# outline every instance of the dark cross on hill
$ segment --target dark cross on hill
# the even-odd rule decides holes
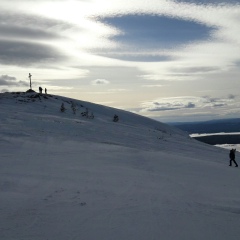
[[[30,85],[30,89],[32,89],[31,77],[32,77],[31,73],[29,73]]]

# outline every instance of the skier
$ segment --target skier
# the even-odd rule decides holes
[[[236,168],[237,166],[238,168],[238,165],[236,161],[235,160],[235,153],[236,149],[231,149],[229,155],[230,159],[230,163],[229,166],[232,166],[232,160],[234,163]]]

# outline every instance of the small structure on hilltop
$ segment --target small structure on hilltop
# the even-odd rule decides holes
[[[32,76],[30,72],[28,77],[30,81],[30,89],[25,92],[34,92],[36,91],[32,90],[32,85],[31,78]]]
[[[29,75],[29,77],[28,75],[30,82],[30,88],[32,91],[32,87],[31,78],[32,76],[30,72]]]

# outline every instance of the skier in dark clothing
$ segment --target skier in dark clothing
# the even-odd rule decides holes
[[[236,161],[235,160],[235,153],[236,149],[231,149],[229,155],[230,159],[230,163],[229,166],[232,166],[232,162],[234,162],[236,168],[237,166],[238,168],[238,165]]]

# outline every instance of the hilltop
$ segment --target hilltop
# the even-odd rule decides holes
[[[18,93],[4,93],[0,94],[0,208],[0,238],[5,240],[20,239],[40,240],[45,239],[76,239],[93,240],[97,239],[112,240],[181,239],[204,239],[233,240],[238,239],[240,232],[239,225],[240,201],[239,183],[240,178],[239,169],[228,166],[228,151],[196,141],[181,130],[139,115],[118,109],[60,96],[30,92],[20,92]],[[113,122],[114,114],[118,116],[119,121]],[[60,110],[63,103],[65,111]]]
[[[81,141],[88,141],[126,146],[131,147],[137,147],[141,146],[142,149],[154,149],[158,150],[162,148],[161,144],[167,141],[174,142],[179,142],[186,141],[195,142],[185,133],[178,129],[148,118],[132,113],[125,111],[83,101],[68,98],[60,96],[40,94],[33,92],[15,92],[11,93],[0,94],[1,108],[6,114],[2,116],[2,120],[7,124],[7,130],[6,134],[20,134],[24,135],[23,131],[29,136],[39,136],[43,135],[52,137],[56,134],[67,139],[75,139]],[[114,115],[118,116],[119,120],[116,122],[113,121]],[[61,112],[61,105],[64,104],[65,111]],[[13,122],[15,118],[21,128]],[[11,132],[8,131],[11,126]]]

